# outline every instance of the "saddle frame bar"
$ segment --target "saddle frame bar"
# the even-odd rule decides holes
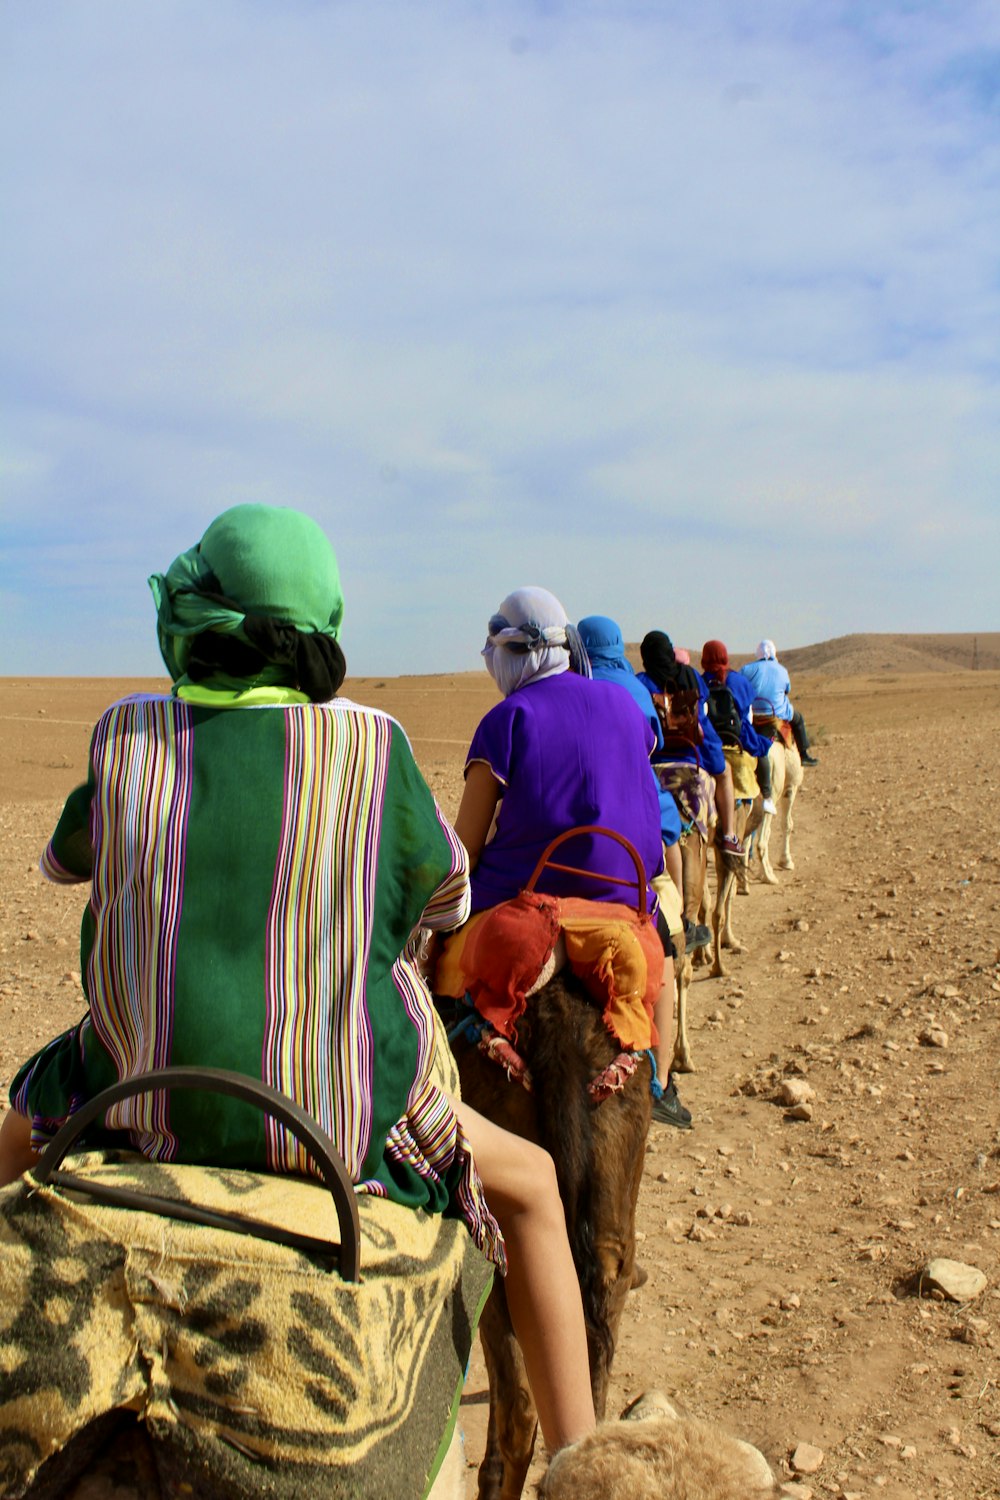
[[[80,1192],[99,1202],[257,1237],[319,1257],[336,1265],[343,1281],[360,1281],[360,1221],[354,1186],[334,1143],[311,1116],[296,1102],[264,1082],[233,1071],[212,1068],[166,1067],[125,1079],[100,1092],[77,1110],[49,1142],[31,1173],[36,1182]],[[239,1215],[218,1212],[199,1205],[106,1185],[60,1170],[60,1163],[94,1120],[114,1104],[161,1088],[222,1093],[252,1104],[289,1129],[317,1167],[334,1202],[340,1236],[340,1244]]]
[[[565,831],[553,838],[543,851],[524,889],[528,892],[534,892],[537,881],[546,867],[590,879],[621,885],[637,892],[636,907],[639,917],[646,917],[648,910],[646,874],[638,851],[628,839],[614,830],[597,825],[583,825]],[[571,838],[594,834],[603,835],[613,840],[623,847],[630,856],[634,864],[637,878],[633,881],[619,876],[607,875],[552,861],[551,856],[558,847]]]

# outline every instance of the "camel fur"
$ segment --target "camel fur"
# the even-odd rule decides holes
[[[800,755],[794,745],[786,745],[779,739],[772,743],[769,755],[772,778],[772,796],[779,814],[763,813],[761,804],[756,804],[750,830],[756,833],[755,845],[763,880],[770,885],[780,884],[770,857],[770,845],[775,819],[779,818],[779,853],[775,863],[779,869],[794,870],[790,844],[791,835],[794,830],[793,807],[804,776]]]
[[[707,874],[707,846],[695,829],[682,834],[680,841],[683,875],[683,915],[691,922],[698,923],[703,901]],[[693,973],[693,966],[699,955],[681,951],[674,960],[677,1001],[677,1029],[671,1071],[677,1073],[689,1073],[695,1071],[687,1029],[687,999]]]
[[[650,1066],[645,1058],[620,1091],[594,1105],[587,1093],[587,1084],[611,1062],[619,1050],[583,986],[569,971],[561,972],[534,996],[518,1023],[517,1049],[532,1073],[532,1093],[514,1083],[472,1043],[459,1037],[454,1042],[463,1098],[486,1117],[547,1149],[554,1159],[572,1253],[580,1282],[587,1331],[595,1411],[603,1417],[619,1323],[635,1265],[635,1213],[651,1111]],[[479,1324],[489,1381],[490,1409],[485,1453],[479,1472],[479,1500],[516,1500],[522,1493],[535,1442],[536,1414],[507,1308],[502,1281],[497,1277]]]
[[[767,1461],[756,1448],[727,1434],[713,1424],[682,1414],[660,1393],[651,1393],[625,1415],[628,1420],[604,1422],[585,1439],[555,1455],[537,1491],[542,1500],[776,1500],[780,1492]]]

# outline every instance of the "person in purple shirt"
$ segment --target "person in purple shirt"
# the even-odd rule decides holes
[[[528,586],[509,595],[489,621],[483,660],[504,697],[481,719],[467,755],[465,788],[454,827],[470,855],[473,913],[512,898],[523,889],[550,840],[573,827],[603,825],[625,837],[638,852],[646,876],[648,909],[656,912],[656,898],[647,883],[664,869],[659,803],[648,760],[654,745],[653,728],[638,709],[631,709],[614,684],[591,680],[589,661],[578,634],[558,600],[546,590]],[[654,1105],[655,1118],[689,1129],[691,1116],[680,1104],[669,1076],[674,998],[673,968],[668,962],[655,1016],[660,1041],[656,1059],[658,1075],[668,1082]],[[616,841],[587,834],[561,847],[559,861],[635,883],[635,867],[629,855]],[[547,894],[617,902],[630,900],[626,885],[546,870],[535,888]]]

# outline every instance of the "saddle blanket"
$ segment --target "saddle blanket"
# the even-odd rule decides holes
[[[199,1493],[221,1500],[250,1497],[420,1500],[428,1488],[453,1426],[470,1348],[493,1272],[461,1223],[360,1194],[362,1280],[354,1285],[289,1247],[126,1208],[101,1206],[71,1190],[37,1186],[30,1177],[0,1192],[0,1493],[64,1495],[71,1484],[46,1485],[46,1475],[73,1454],[72,1440],[105,1413],[125,1408],[145,1422],[174,1493]],[[338,1238],[336,1210],[326,1188],[309,1180],[214,1168],[152,1164],[136,1154],[108,1151],[67,1158],[67,1170],[125,1187]]]
[[[694,827],[704,842],[709,842],[709,829],[717,818],[713,779],[701,766],[688,761],[665,761],[656,761],[652,766],[661,787],[672,794],[684,821]]]
[[[568,964],[601,1007],[605,1026],[624,1050],[644,1051],[658,1043],[652,1014],[663,979],[664,951],[652,919],[623,904],[524,892],[512,900],[474,915],[463,927],[444,940],[432,987],[436,994],[462,1000],[467,994],[478,1012],[506,1039],[515,1043],[517,1022],[559,940],[564,942]]]
[[[740,800],[753,800],[761,793],[756,775],[756,759],[738,746],[725,745],[722,751],[731,768],[735,799]]]

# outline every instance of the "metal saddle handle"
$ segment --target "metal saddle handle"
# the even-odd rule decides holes
[[[523,890],[533,892],[543,869],[548,868],[582,876],[591,879],[622,885],[637,891],[636,906],[639,917],[647,915],[647,883],[642,861],[635,847],[627,838],[613,830],[597,825],[583,825],[565,831],[554,838],[543,851],[530,878]],[[577,836],[595,834],[603,835],[615,841],[627,851],[634,863],[637,877],[635,881],[556,862],[550,857],[561,844]]]
[[[67,1188],[110,1206],[131,1207],[143,1212],[262,1238],[335,1263],[343,1281],[360,1281],[360,1221],[354,1186],[344,1163],[329,1136],[299,1104],[264,1082],[230,1070],[195,1067],[168,1067],[146,1072],[108,1087],[86,1103],[59,1129],[42,1153],[31,1174],[37,1183]],[[114,1104],[161,1088],[169,1090],[183,1089],[226,1094],[253,1105],[289,1129],[317,1167],[334,1201],[341,1243],[307,1235],[239,1215],[220,1212],[197,1205],[112,1186],[59,1170],[61,1162],[92,1122]]]

